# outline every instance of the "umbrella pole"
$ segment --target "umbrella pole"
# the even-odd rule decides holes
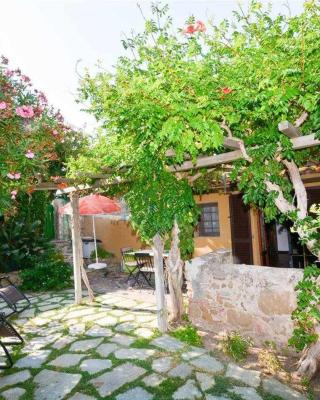
[[[93,228],[94,242],[95,246],[96,262],[97,263],[98,263],[98,259],[97,246],[96,238],[95,223],[95,219],[94,215],[92,216]]]

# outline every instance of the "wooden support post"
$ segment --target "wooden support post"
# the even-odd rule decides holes
[[[164,245],[162,240],[159,234],[156,234],[153,239],[154,266],[155,272],[155,284],[156,300],[157,312],[158,328],[161,332],[165,332],[168,330],[167,313],[168,315],[166,304],[164,283],[163,262],[163,253]]]
[[[82,246],[80,228],[79,200],[78,192],[74,192],[70,194],[70,202],[72,211],[71,216],[71,225],[72,239],[73,261],[74,280],[75,296],[75,303],[80,304],[82,300],[81,274],[82,252]]]

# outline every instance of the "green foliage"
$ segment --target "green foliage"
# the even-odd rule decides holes
[[[202,339],[200,335],[198,333],[195,327],[189,323],[189,324],[180,327],[170,332],[170,334],[181,341],[194,346],[201,346],[202,344]]]
[[[13,215],[19,205],[21,193],[31,193],[41,178],[49,179],[51,175],[60,175],[64,173],[63,164],[68,156],[74,153],[80,146],[82,142],[82,135],[74,131],[64,124],[61,114],[48,105],[45,95],[33,87],[29,78],[21,73],[20,69],[13,70],[9,68],[8,61],[4,56],[0,58],[0,145],[1,149],[0,156],[0,163],[1,167],[0,174],[1,179],[0,194],[0,214]]]
[[[294,322],[295,326],[292,337],[289,340],[289,345],[295,347],[297,351],[301,351],[306,347],[318,340],[318,336],[313,327],[320,322],[320,313],[319,309],[320,299],[320,288],[317,281],[320,275],[320,270],[316,265],[312,265],[304,269],[304,274],[302,280],[296,285],[297,297],[297,307],[292,314],[292,318]]]
[[[292,231],[294,232],[298,232],[301,240],[302,244],[312,243],[312,246],[308,245],[311,247],[313,254],[318,254],[320,259],[320,205],[313,204],[310,208],[310,214],[306,218],[302,219],[295,218],[295,222]]]
[[[253,344],[250,338],[245,338],[238,332],[232,332],[224,337],[222,341],[222,345],[223,351],[237,361],[241,361],[245,360],[248,354],[249,347]]]
[[[114,255],[114,254],[106,250],[102,247],[101,246],[97,246],[97,250],[98,258],[100,259],[104,259],[115,256]],[[92,259],[96,257],[96,255],[95,250],[93,250],[90,255],[91,260]]]
[[[54,250],[50,251],[52,252],[45,253],[40,256],[35,256],[32,258],[33,264],[32,268],[30,268],[20,271],[19,275],[22,281],[22,285],[21,286],[23,290],[37,291],[56,290],[60,290],[69,287],[71,284],[71,280],[72,270],[70,264],[66,263],[63,258],[63,255]]]
[[[13,217],[0,224],[0,272],[7,272],[32,267],[33,263],[33,256],[42,254],[50,250],[52,246],[43,235],[41,221],[38,220],[33,222],[23,219]]]

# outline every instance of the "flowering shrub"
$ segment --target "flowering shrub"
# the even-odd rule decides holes
[[[0,64],[0,162],[1,169],[0,202],[0,214],[13,213],[16,207],[18,197],[20,192],[32,192],[39,181],[46,179],[52,174],[61,175],[62,163],[65,159],[69,150],[74,146],[77,135],[72,129],[65,125],[61,114],[48,105],[46,97],[43,93],[33,88],[29,78],[21,73],[19,69],[13,70],[9,68],[8,61],[5,57],[1,57]]]

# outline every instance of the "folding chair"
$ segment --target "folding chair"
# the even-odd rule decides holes
[[[3,350],[7,361],[5,365],[0,365],[0,369],[7,369],[12,367],[13,363],[11,356],[6,346],[7,345],[15,345],[24,343],[23,339],[13,326],[7,321],[4,313],[0,313],[0,346]],[[3,338],[15,338],[19,339],[14,341],[10,340],[5,342],[1,339]]]
[[[138,272],[136,278],[136,280],[140,287],[139,279],[141,275],[142,276],[149,286],[153,288],[153,286],[151,280],[152,274],[154,274],[154,270],[153,259],[149,254],[143,253],[138,253],[138,251],[135,255],[138,266]]]
[[[136,284],[136,274],[138,270],[138,265],[134,254],[127,254],[132,252],[133,250],[132,248],[126,247],[128,248],[123,248],[121,249],[122,261],[122,265],[123,271],[129,274],[127,281],[129,283],[130,279],[134,279]]]
[[[23,311],[28,308],[31,304],[29,299],[15,286],[7,276],[2,276],[4,277],[0,277],[0,299],[2,299],[6,302],[8,306],[12,311],[12,312],[6,315],[7,317],[15,313],[19,313]],[[24,300],[27,301],[27,305],[19,307],[19,303]],[[6,285],[3,284],[4,281],[8,281]]]

